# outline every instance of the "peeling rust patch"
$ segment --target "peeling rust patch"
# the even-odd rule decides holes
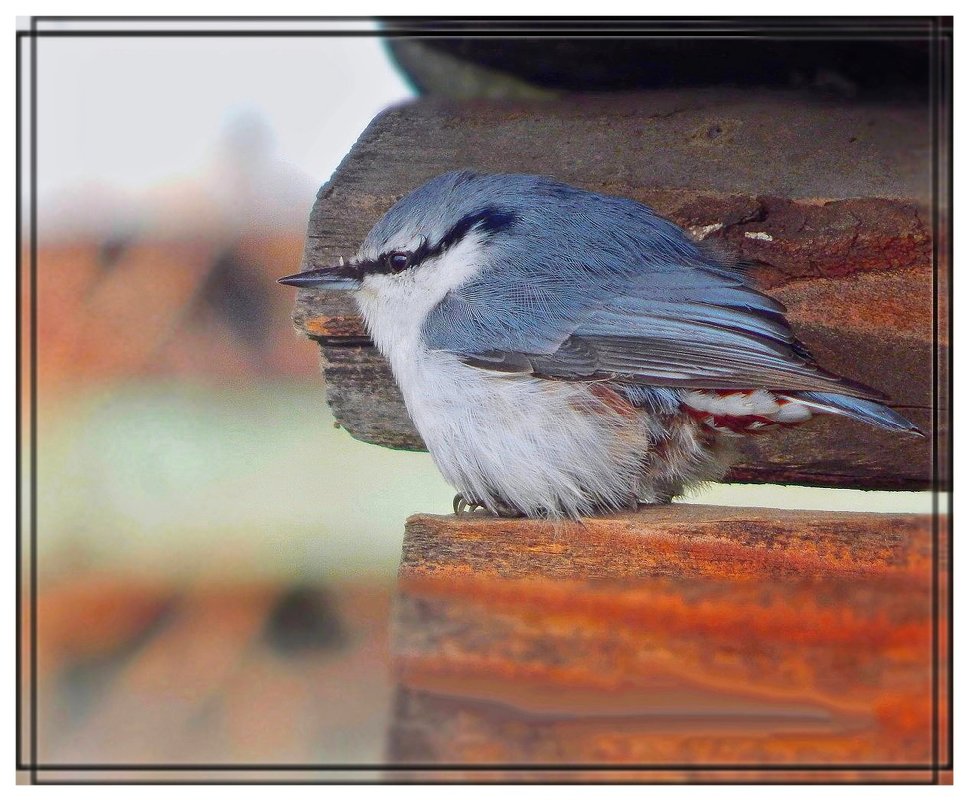
[[[754,223],[743,223],[725,227],[722,236],[739,251],[740,258],[757,263],[760,267],[757,277],[765,288],[773,288],[792,280],[849,276],[861,272],[884,272],[909,270],[932,265],[932,239],[916,205],[902,201],[875,198],[828,201],[818,203],[771,198],[760,198],[765,215]]]

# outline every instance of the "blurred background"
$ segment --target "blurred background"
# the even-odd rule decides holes
[[[510,60],[527,64],[513,77],[496,71],[495,51],[463,52],[461,43],[384,42],[374,38],[46,38],[38,50],[38,329],[39,759],[45,763],[379,763],[382,758],[394,691],[386,638],[404,522],[412,512],[449,512],[452,494],[425,453],[396,452],[357,442],[335,427],[325,402],[316,345],[296,336],[290,321],[294,292],[276,285],[275,278],[297,271],[313,197],[376,113],[422,92],[537,98],[576,83],[546,63],[506,50]],[[876,511],[931,511],[928,494],[747,486],[707,489],[689,502]],[[820,57],[816,45],[811,56],[758,52],[780,70],[752,62],[743,68],[784,85],[816,84],[833,93],[877,92],[886,70],[859,73],[836,53]],[[617,47],[601,74],[580,67],[603,61],[578,49],[553,62],[575,64],[592,90],[624,89],[635,52]],[[907,52],[886,61],[905,74]]]

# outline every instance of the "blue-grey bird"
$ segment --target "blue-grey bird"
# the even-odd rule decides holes
[[[843,415],[892,430],[919,433],[913,424],[881,403],[879,392],[821,369],[791,331],[781,304],[750,286],[742,271],[711,254],[676,226],[641,203],[582,190],[544,177],[459,171],[440,175],[398,201],[372,229],[356,255],[347,261],[280,279],[283,284],[350,291],[378,349],[389,361],[411,417],[444,477],[458,490],[455,511],[484,507],[493,513],[570,518],[668,501],[695,483],[722,478],[730,460],[729,438],[806,421],[817,413]]]

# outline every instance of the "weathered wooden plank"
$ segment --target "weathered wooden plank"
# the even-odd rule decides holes
[[[408,522],[401,568],[394,651],[400,684],[389,753],[392,761],[411,764],[518,765],[594,764],[633,765],[797,765],[927,764],[931,756],[932,523],[929,517],[676,505],[571,525],[489,518],[414,516]]]
[[[318,266],[353,253],[373,223],[403,194],[441,171],[468,166],[485,171],[522,171],[548,174],[580,186],[642,200],[704,240],[753,264],[754,282],[787,305],[796,331],[824,366],[883,390],[899,409],[927,431],[931,421],[933,336],[946,348],[946,331],[933,331],[933,277],[927,117],[923,106],[826,101],[797,93],[705,90],[638,93],[616,97],[535,103],[463,102],[426,99],[387,111],[372,123],[317,198],[308,231],[303,267]],[[876,488],[923,488],[930,477],[930,441],[887,434],[837,419],[750,441],[730,479]],[[346,296],[302,290],[293,316],[298,329],[323,343],[323,368],[336,418],[355,437],[392,447],[422,448],[382,358],[365,345],[362,323]]]

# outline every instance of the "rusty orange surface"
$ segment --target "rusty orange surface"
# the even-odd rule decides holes
[[[410,519],[401,570],[394,651],[401,685],[391,751],[402,761],[460,763],[579,763],[727,765],[925,765],[932,757],[932,647],[931,520],[921,516],[676,506],[574,524],[421,516]]]

